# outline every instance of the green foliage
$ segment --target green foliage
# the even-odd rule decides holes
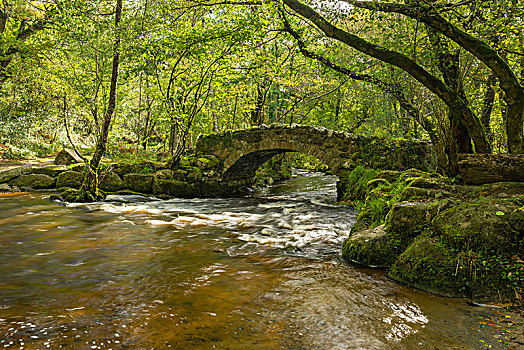
[[[305,169],[321,172],[326,172],[329,170],[328,166],[313,156],[307,154],[299,153],[294,153],[289,156],[291,160],[291,163],[294,168]]]

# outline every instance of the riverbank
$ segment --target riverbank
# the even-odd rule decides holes
[[[368,266],[386,267],[389,278],[440,295],[466,298],[472,301],[483,302],[510,303],[517,306],[522,306],[524,282],[524,263],[522,254],[524,246],[524,183],[496,183],[477,186],[467,186],[436,174],[413,170],[402,172],[385,171],[381,172],[357,167],[349,177],[348,182],[352,191],[347,193],[344,199],[359,208],[359,217],[343,247],[343,257],[349,261]]]

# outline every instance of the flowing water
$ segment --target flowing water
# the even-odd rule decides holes
[[[495,312],[488,308],[467,306],[463,301],[438,297],[389,281],[382,271],[352,267],[340,259],[340,247],[357,215],[350,207],[332,206],[336,196],[335,178],[316,173],[300,173],[292,179],[245,198],[223,199],[183,199],[159,200],[136,196],[110,196],[107,202],[84,205],[62,205],[46,200],[47,193],[34,193],[0,199],[0,348],[27,349],[169,349],[479,349],[492,338],[479,320]]]

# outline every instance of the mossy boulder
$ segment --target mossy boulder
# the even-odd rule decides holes
[[[519,231],[521,235],[524,235],[524,207],[522,207],[518,209],[511,213],[509,221],[510,225],[514,230]]]
[[[175,197],[182,197],[180,198],[193,197],[195,194],[195,190],[193,186],[191,186],[186,182],[179,181],[175,180],[165,180],[157,178],[154,178],[153,183],[153,194],[163,194]]]
[[[387,234],[384,225],[375,228],[358,231],[352,230],[351,236],[344,241],[342,252],[342,256],[347,260],[361,265],[381,267],[389,267],[400,253],[397,241]]]
[[[397,281],[431,292],[441,295],[452,296],[456,296],[460,294],[461,282],[455,277],[456,259],[456,254],[451,251],[437,240],[426,236],[419,236],[398,258],[389,270],[388,276]]]
[[[154,177],[165,180],[170,180],[175,178],[178,179],[182,178],[184,177],[175,176],[177,177],[174,176],[175,172],[179,171],[181,170],[174,170],[176,171],[169,169],[161,169],[163,170],[158,170],[158,171],[154,173]],[[184,176],[186,173],[187,172],[184,172]]]
[[[0,171],[0,183],[5,183],[10,181],[15,178],[28,173],[32,172],[34,166],[30,165],[24,165],[22,166],[6,170]]]
[[[69,170],[79,172],[84,172],[86,171],[86,167],[85,163],[81,163],[77,164],[73,164],[68,166],[69,168]]]
[[[388,232],[397,232],[406,237],[416,237],[420,232],[420,228],[425,225],[430,221],[432,215],[431,204],[430,202],[396,202],[387,215],[386,220],[386,224]]]
[[[23,187],[37,189],[49,189],[55,187],[56,180],[52,177],[47,175],[41,174],[28,174],[26,175],[22,175],[10,181],[9,184],[10,186]]]
[[[415,199],[419,200],[436,199],[443,199],[449,197],[454,197],[454,194],[445,190],[437,188],[423,188],[408,186],[402,192],[399,199],[403,201],[415,200]]]
[[[56,177],[60,174],[70,169],[66,166],[62,165],[50,165],[45,167],[35,168],[32,172],[32,173],[37,174],[44,174],[52,177]]]
[[[80,188],[83,182],[84,178],[84,174],[74,171],[66,171],[58,175],[56,183],[56,187],[59,188],[73,188],[77,189]]]
[[[467,250],[474,249],[478,252],[489,254],[497,254],[504,255],[516,250],[519,244],[519,233],[513,229],[510,223],[511,214],[517,209],[516,203],[512,199],[500,200],[487,199],[489,200],[468,202],[453,207],[440,213],[433,221],[433,226],[438,233],[453,247],[459,250]]]
[[[75,152],[74,150],[68,149],[62,149],[57,155],[54,160],[54,164],[59,165],[69,165],[77,163],[82,163],[83,161]]]
[[[118,163],[110,164],[109,166],[112,170],[115,173],[121,177],[122,177],[127,174],[134,173],[136,173],[137,167],[137,165],[132,163],[127,163],[121,162],[123,163]]]
[[[82,189],[79,190],[75,189],[68,189],[54,198],[67,202],[76,203],[88,203],[105,200],[106,196],[105,192],[98,189],[94,194],[90,192],[86,191]]]
[[[99,178],[99,188],[104,191],[107,192],[115,192],[124,188],[124,183],[120,177],[115,173],[111,171],[106,173],[102,173]]]
[[[142,193],[148,193],[152,191],[152,185],[154,177],[153,175],[137,174],[128,174],[124,176],[124,187],[132,191]]]

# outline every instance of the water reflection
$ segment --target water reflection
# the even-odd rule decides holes
[[[339,259],[340,245],[355,218],[355,213],[349,208],[334,207],[334,178],[314,175],[288,182],[261,192],[250,198],[159,201],[137,197],[114,196],[111,203],[63,206],[43,200],[44,195],[32,194],[17,198],[4,198],[0,203],[0,321],[0,346],[6,348],[41,349],[45,348],[92,349],[154,348],[203,349],[221,348],[238,349],[361,349],[478,348],[480,338],[488,342],[490,338],[479,333],[470,309],[458,301],[436,297],[390,282],[381,271],[352,268]],[[490,313],[487,309],[478,308],[475,313]]]

